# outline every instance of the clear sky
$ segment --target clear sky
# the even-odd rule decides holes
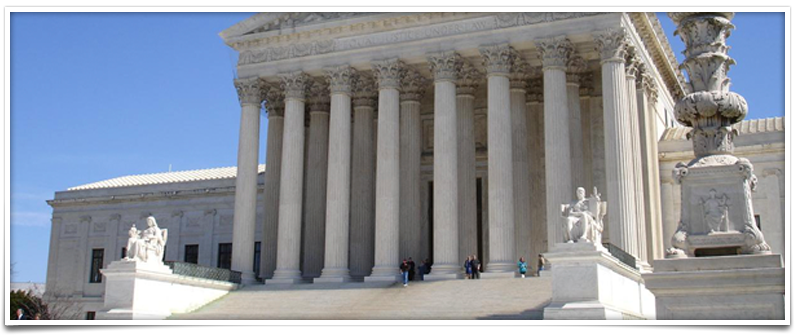
[[[11,257],[14,282],[45,282],[52,210],[44,201],[54,198],[54,192],[83,184],[126,175],[165,172],[171,166],[174,171],[231,166],[236,165],[240,107],[232,82],[238,54],[222,43],[219,32],[252,15],[244,13],[11,13]],[[784,111],[784,14],[738,13],[733,21],[738,28],[727,41],[738,64],[731,68],[732,88],[748,100],[751,118],[782,116]],[[680,54],[684,47],[679,38],[671,36],[675,27],[663,14],[661,20],[676,53]],[[261,131],[260,162],[264,161],[267,122],[263,117]]]

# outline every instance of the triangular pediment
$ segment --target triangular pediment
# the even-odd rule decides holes
[[[350,19],[355,17],[359,17],[378,14],[380,13],[362,12],[293,12],[291,13],[259,13],[223,31],[219,35],[226,40],[230,38],[281,30],[286,29],[290,29]]]

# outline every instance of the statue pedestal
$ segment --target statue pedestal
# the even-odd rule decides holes
[[[642,275],[647,287],[656,297],[657,320],[729,320],[784,319],[785,274],[780,255],[776,254],[767,255],[747,255],[654,260],[655,269],[653,273]]]
[[[167,304],[152,297],[162,296],[160,284],[174,276],[170,268],[162,263],[152,263],[128,260],[113,261],[107,268],[100,271],[106,278],[104,305],[103,310],[97,313],[96,319],[127,320],[163,319],[171,314]]]
[[[610,254],[604,247],[590,243],[558,243],[544,256],[552,265],[551,269],[553,285],[552,301],[544,310],[544,319],[549,320],[642,319],[655,319],[654,297],[645,287],[639,271],[624,264]]]
[[[171,269],[160,262],[152,263],[130,260],[113,261],[107,268],[99,271],[105,276],[104,306],[102,310],[97,312],[96,318],[104,320],[151,320],[164,319],[174,313],[185,313],[200,307],[236,289],[237,285],[233,283],[173,274]]]

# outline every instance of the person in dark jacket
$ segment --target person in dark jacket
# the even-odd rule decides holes
[[[472,263],[471,265],[472,258],[471,256],[467,256],[467,258],[464,262],[464,266],[466,279],[471,279],[472,275]]]
[[[400,266],[400,273],[402,277],[403,281],[403,286],[406,287],[408,286],[408,280],[409,270],[410,268],[408,264],[406,259],[403,259],[402,263]]]
[[[480,277],[480,272],[482,271],[481,262],[478,260],[476,255],[473,255],[473,259],[471,260],[472,274],[472,279],[479,279]]]
[[[19,308],[16,312],[17,318],[15,319],[20,320],[29,320],[29,317],[25,314],[24,313],[23,309]]]
[[[416,266],[414,261],[409,256],[407,264],[409,265],[409,274],[408,272],[409,281],[414,281],[415,274],[415,270]]]

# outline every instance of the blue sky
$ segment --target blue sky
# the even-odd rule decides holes
[[[252,15],[248,13],[11,13],[11,259],[13,266],[12,281],[45,282],[51,209],[44,201],[54,198],[54,192],[70,187],[125,175],[165,172],[171,164],[173,170],[188,170],[236,165],[239,118],[240,109],[232,82],[238,54],[222,43],[219,32]],[[740,13],[732,20],[738,28],[729,39],[730,54],[739,63],[728,73],[733,81],[733,90],[743,95],[750,105],[750,119],[784,115],[784,14]],[[672,37],[673,23],[663,15],[660,19],[679,58],[684,47],[678,37]],[[267,121],[263,118],[261,138],[266,139]],[[260,162],[264,161],[264,139],[260,149]]]

